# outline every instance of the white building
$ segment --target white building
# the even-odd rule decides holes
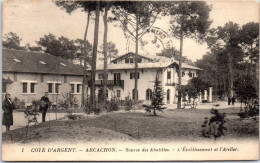
[[[177,88],[178,84],[178,62],[170,59],[166,59],[162,57],[151,58],[147,56],[138,55],[138,99],[146,103],[150,101],[153,88],[154,88],[154,82],[157,72],[159,72],[159,79],[161,80],[163,89],[165,93],[165,103],[172,104],[177,102],[176,93]],[[134,53],[128,53],[113,60],[108,65],[108,89],[106,94],[108,98],[115,96],[123,100],[129,95],[133,100],[134,92],[134,73],[135,69],[134,60]],[[182,65],[183,69],[182,78],[182,84],[185,85],[187,84],[189,79],[193,78],[198,76],[198,72],[202,69],[183,63]],[[103,65],[98,65],[96,69],[96,81],[95,83],[97,88],[96,91],[96,95],[101,94],[102,89],[103,73]]]

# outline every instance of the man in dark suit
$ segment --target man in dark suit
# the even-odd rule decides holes
[[[41,106],[42,114],[42,122],[45,122],[45,119],[46,115],[49,105],[50,102],[48,96],[48,92],[45,92],[45,97],[44,95],[41,99],[42,102],[43,100],[44,104],[45,105]]]

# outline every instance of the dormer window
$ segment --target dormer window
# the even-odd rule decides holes
[[[67,66],[63,63],[59,63],[63,66]]]
[[[133,58],[125,58],[125,63],[133,63]]]
[[[21,61],[17,59],[13,59],[15,62],[20,63]]]
[[[190,78],[192,77],[192,73],[190,71],[188,74]]]
[[[46,63],[42,61],[39,61],[40,63],[45,65]]]

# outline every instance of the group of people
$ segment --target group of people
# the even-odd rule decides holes
[[[2,125],[5,125],[6,129],[6,132],[9,133],[10,131],[10,126],[13,125],[13,110],[15,109],[14,106],[13,102],[11,100],[10,94],[6,92],[4,100],[2,102],[2,108],[3,112]],[[44,104],[40,106],[40,110],[42,113],[42,122],[45,122],[45,119],[47,111],[49,107],[50,101],[48,97],[48,92],[45,92],[45,95],[41,98],[41,102]]]

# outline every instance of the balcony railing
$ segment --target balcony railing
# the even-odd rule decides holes
[[[118,86],[122,87],[123,90],[124,88],[124,80],[107,80],[107,86],[109,87]],[[104,81],[102,80],[96,80],[95,82],[95,86],[96,86],[100,87],[104,85]],[[90,82],[89,80],[88,85],[91,86],[91,81]]]
[[[177,83],[166,83],[165,86],[173,86],[177,85]]]

